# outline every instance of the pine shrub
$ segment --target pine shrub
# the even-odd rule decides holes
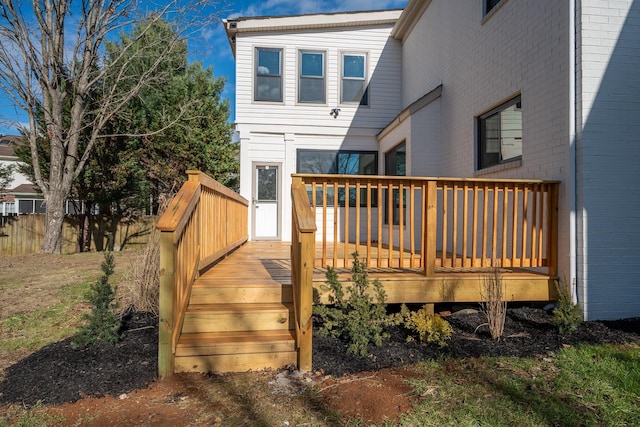
[[[560,334],[563,335],[571,335],[577,328],[582,321],[583,317],[580,307],[576,304],[573,303],[569,286],[556,281],[556,288],[558,292],[558,297],[557,306],[553,312],[551,323],[557,327]]]
[[[86,298],[92,307],[91,311],[83,316],[84,323],[80,327],[72,343],[73,349],[85,348],[93,346],[100,342],[107,342],[116,345],[120,339],[121,320],[117,314],[117,304],[114,302],[116,289],[110,285],[109,280],[115,269],[113,254],[105,251],[104,260],[101,267],[104,274],[91,287],[91,289]]]
[[[387,315],[385,302],[386,295],[379,280],[369,281],[365,263],[360,261],[357,253],[353,253],[352,285],[344,289],[339,281],[336,269],[327,266],[326,282],[333,294],[329,296],[329,305],[315,305],[314,314],[321,320],[319,331],[321,335],[341,338],[348,342],[347,353],[364,356],[368,355],[368,345],[372,343],[378,346],[390,335],[384,331],[384,327],[390,323],[390,319]],[[367,293],[371,288],[373,296]]]

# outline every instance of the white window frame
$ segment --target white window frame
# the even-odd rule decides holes
[[[326,51],[307,49],[298,50],[298,103],[311,104],[326,104],[327,95],[326,84]],[[302,100],[302,93],[303,87],[302,82],[307,79],[310,80],[322,80],[322,100]],[[319,76],[307,75],[303,75],[303,66],[302,61],[305,54],[321,55],[322,59],[322,74]]]
[[[369,83],[368,79],[369,57],[368,53],[364,52],[357,52],[345,51],[341,52],[340,71],[340,104],[352,105],[369,106],[370,102]],[[344,77],[345,65],[345,56],[360,56],[364,58],[363,65],[363,77]],[[362,81],[363,87],[363,94],[360,100],[356,101],[345,101],[344,96],[344,84],[345,80],[350,81]]]
[[[254,61],[253,76],[254,80],[253,97],[253,102],[259,102],[282,103],[284,99],[284,49],[280,47],[259,46],[254,48]],[[258,92],[259,77],[275,78],[279,78],[279,84],[280,96],[278,100],[272,99],[260,99]],[[279,74],[265,74],[259,72],[259,55],[261,51],[279,52]]]

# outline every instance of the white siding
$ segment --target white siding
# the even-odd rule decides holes
[[[7,189],[11,189],[23,184],[32,184],[28,177],[15,169],[12,175],[12,180],[8,183]],[[0,160],[0,164],[4,167],[12,165],[16,167],[21,163],[16,160]]]
[[[629,0],[606,1],[598,0],[581,0],[582,12],[579,18],[579,40],[581,40],[578,95],[582,99],[578,113],[577,171],[578,227],[578,262],[581,296],[588,304],[588,318],[596,319],[640,316],[640,189],[640,43],[640,2]]]
[[[236,38],[236,121],[241,140],[241,195],[251,198],[251,170],[253,162],[283,162],[282,206],[282,240],[290,240],[291,209],[290,196],[291,174],[296,172],[296,154],[298,149],[355,150],[378,151],[376,135],[400,110],[401,74],[401,44],[390,38],[391,25],[350,29],[337,29],[320,31],[276,32],[249,34],[238,34]],[[254,57],[255,47],[275,47],[283,49],[283,103],[253,102]],[[299,49],[324,51],[326,62],[326,104],[297,104],[298,66],[298,53]],[[340,104],[341,52],[357,52],[366,53],[368,58],[369,106],[361,106]],[[332,108],[341,108],[338,117],[334,118],[329,113]]]

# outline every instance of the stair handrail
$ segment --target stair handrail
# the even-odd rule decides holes
[[[313,274],[315,258],[315,234],[317,228],[314,215],[309,202],[309,197],[305,186],[301,179],[294,178],[292,185],[292,230],[291,263],[294,312],[296,331],[296,343],[298,350],[298,369],[302,371],[310,371],[312,367],[312,320],[313,298]]]
[[[174,357],[177,344],[191,292],[191,288],[199,273],[241,245],[248,240],[248,200],[201,172],[188,170],[188,178],[158,221],[156,228],[160,231],[160,277],[158,371],[161,378],[171,376],[174,371]]]

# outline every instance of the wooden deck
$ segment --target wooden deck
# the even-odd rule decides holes
[[[425,277],[421,268],[398,268],[375,267],[368,269],[370,280],[379,280],[385,288],[388,303],[432,303],[455,302],[477,302],[481,300],[480,292],[483,278],[488,269],[461,267],[453,269],[436,268],[436,274],[432,277]],[[200,276],[199,283],[217,284],[232,289],[250,284],[257,285],[266,284],[283,285],[282,296],[284,302],[290,301],[291,279],[290,242],[248,242],[232,254]],[[555,299],[555,291],[554,278],[530,270],[514,268],[502,268],[508,301],[549,301]],[[320,288],[325,281],[326,268],[318,267],[320,260],[317,258],[313,276],[314,288],[321,295],[321,302],[327,303],[327,294]],[[348,283],[350,278],[350,267],[338,267],[339,279]],[[344,259],[345,245],[339,245],[339,258]],[[352,253],[356,246],[350,245],[346,253]],[[320,253],[322,244],[317,244],[316,253]],[[375,251],[370,257],[377,258]],[[361,253],[362,258],[366,258],[366,253]]]
[[[433,306],[438,303],[481,302],[484,281],[499,268],[506,301],[549,301],[556,298],[554,281],[557,275],[557,230],[558,182],[548,181],[329,175],[294,175],[291,189],[292,205],[292,242],[247,242],[249,201],[199,171],[188,171],[189,178],[160,219],[160,309],[158,358],[159,374],[163,378],[182,371],[223,372],[294,366],[302,370],[312,370],[312,333],[314,294],[318,303],[328,303],[329,289],[325,284],[326,266],[334,267],[346,288],[350,282],[353,251],[366,264],[371,280],[379,280],[385,290],[387,303],[418,303]]]

